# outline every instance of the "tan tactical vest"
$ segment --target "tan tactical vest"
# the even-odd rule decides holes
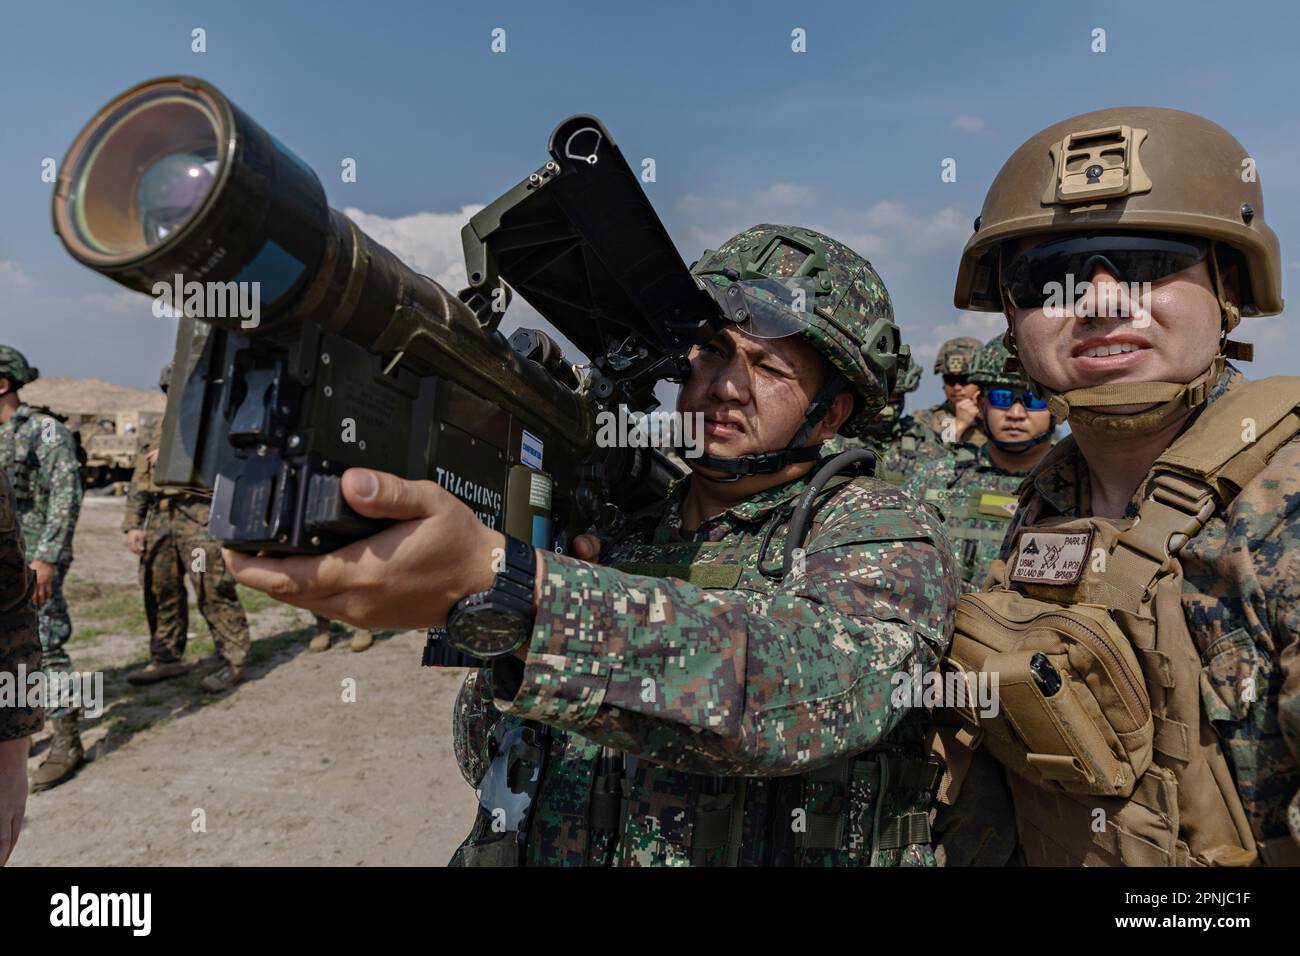
[[[1274,452],[1300,432],[1300,377],[1275,377],[1238,387],[1215,402],[1155,463],[1136,519],[1040,519],[1030,491],[1025,520],[1005,561],[994,563],[983,593],[963,595],[956,617],[953,646],[944,664],[972,681],[979,672],[998,677],[997,716],[980,717],[973,708],[959,708],[961,730],[944,736],[951,764],[961,765],[960,747],[984,747],[1008,769],[1021,849],[1029,865],[1250,865],[1262,852],[1266,862],[1300,862],[1290,839],[1256,844],[1216,732],[1201,704],[1202,665],[1181,605],[1182,571],[1177,555],[1186,542],[1264,468]],[[1247,419],[1253,421],[1254,441],[1248,441]]]

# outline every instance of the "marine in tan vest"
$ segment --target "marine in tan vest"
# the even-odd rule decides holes
[[[1279,247],[1265,221],[1261,186],[1241,169],[1249,154],[1226,130],[1203,118],[1165,108],[1102,110],[1063,121],[1035,135],[1012,156],[995,179],[962,257],[955,293],[957,307],[1006,313],[1008,338],[1035,389],[1072,430],[1021,486],[1019,509],[985,592],[962,597],[947,667],[1000,678],[997,714],[975,714],[969,707],[937,737],[954,772],[943,800],[961,806],[961,769],[974,748],[1003,764],[1012,795],[1019,857],[1033,865],[1201,865],[1300,864],[1300,422],[1300,379],[1285,376],[1249,383],[1231,363],[1251,358],[1250,346],[1227,339],[1242,317],[1281,312]]]

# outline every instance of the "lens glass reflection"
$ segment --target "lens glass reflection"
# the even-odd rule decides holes
[[[144,254],[168,239],[190,221],[211,193],[219,175],[219,123],[209,104],[197,95],[177,86],[148,89],[127,101],[102,120],[79,155],[70,182],[68,217],[78,238],[93,254],[124,258]]]

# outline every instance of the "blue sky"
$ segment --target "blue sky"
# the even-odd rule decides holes
[[[1267,219],[1282,239],[1285,295],[1300,271],[1300,140],[1295,103],[1300,77],[1294,45],[1300,14],[1285,3],[979,3],[522,3],[306,2],[229,0],[222,3],[0,3],[0,340],[19,346],[48,375],[92,376],[147,388],[171,352],[172,324],[67,257],[49,227],[50,186],[39,179],[42,158],[60,159],[80,126],[112,95],[149,76],[185,72],[209,79],[320,173],[332,206],[357,210],[362,225],[426,272],[453,285],[458,277],[459,227],[478,204],[492,200],[545,160],[545,142],[556,121],[579,111],[601,116],[632,163],[653,156],[658,178],[647,190],[687,261],[745,226],[761,221],[796,222],[820,228],[872,258],[891,292],[905,337],[923,359],[951,334],[992,335],[999,319],[956,311],[950,301],[958,256],[993,175],[1012,150],[1035,131],[1066,116],[1107,105],[1152,104],[1199,112],[1232,130],[1256,161],[1265,190]],[[1248,370],[1255,376],[1296,370],[1283,317],[1246,322],[1262,358]],[[358,182],[340,182],[341,158],[357,159]],[[936,400],[938,383],[928,374],[916,402]],[[806,30],[807,53],[791,53],[791,30]],[[207,53],[190,51],[193,28],[206,29]],[[506,30],[506,53],[491,53],[491,30]],[[957,160],[956,183],[939,179],[944,158]],[[1106,30],[1106,53],[1090,51],[1094,28]]]

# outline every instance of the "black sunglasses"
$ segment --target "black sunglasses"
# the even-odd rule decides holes
[[[942,376],[944,385],[952,386],[966,385],[969,381],[968,376],[960,374],[945,374]]]
[[[1094,234],[1090,233],[1057,239],[1026,249],[1002,265],[1001,278],[1004,293],[1012,307],[1038,308],[1054,297],[1059,299],[1071,285],[1081,292],[1100,264],[1118,280],[1125,283],[1152,283],[1187,269],[1206,259],[1210,246],[1209,241],[1173,234]]]

